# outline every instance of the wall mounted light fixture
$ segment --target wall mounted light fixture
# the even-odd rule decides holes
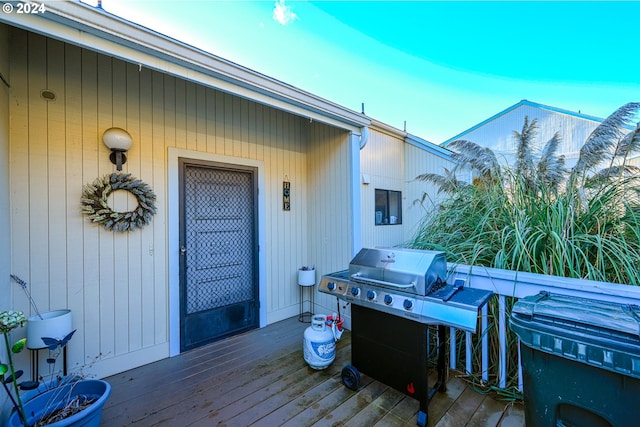
[[[115,164],[118,171],[122,171],[122,164],[126,163],[126,156],[125,154],[132,145],[132,139],[128,132],[121,128],[113,127],[105,131],[103,135],[103,143],[111,150],[110,161]]]

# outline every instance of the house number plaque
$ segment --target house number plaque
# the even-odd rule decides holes
[[[283,181],[283,210],[286,211],[290,211],[290,182],[286,181]]]

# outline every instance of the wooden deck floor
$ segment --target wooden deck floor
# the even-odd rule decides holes
[[[112,395],[105,406],[101,425],[110,427],[127,426],[331,426],[415,426],[419,402],[364,375],[356,393],[341,384],[340,371],[350,360],[350,335],[347,331],[338,343],[335,362],[325,370],[317,371],[307,367],[302,354],[302,340],[304,329],[309,326],[293,318],[209,345],[192,351],[107,378],[112,386]],[[449,378],[447,393],[437,393],[429,406],[428,425],[441,427],[484,426],[519,427],[525,425],[522,406],[499,402],[470,390],[459,378]]]

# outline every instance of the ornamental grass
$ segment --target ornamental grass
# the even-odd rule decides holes
[[[512,133],[517,144],[513,165],[502,165],[491,150],[469,141],[459,140],[449,144],[456,167],[442,175],[426,174],[418,176],[417,180],[435,184],[447,197],[439,204],[427,207],[427,213],[409,247],[445,251],[449,262],[640,286],[639,262],[640,256],[640,169],[629,164],[629,159],[640,150],[640,122],[629,132],[640,109],[640,103],[629,103],[619,109],[601,123],[584,142],[575,166],[567,169],[563,155],[557,152],[560,140],[557,134],[539,150],[534,150],[538,121],[526,118],[521,131]],[[508,338],[510,366],[508,389],[501,392],[517,399],[517,338],[510,334]],[[497,305],[493,301],[490,310],[491,372],[497,371],[498,349],[495,324],[498,313]],[[469,183],[458,179],[456,174],[461,172],[472,173],[473,181]],[[514,301],[509,301],[508,306],[509,313]],[[495,389],[495,385],[489,384],[485,388]]]

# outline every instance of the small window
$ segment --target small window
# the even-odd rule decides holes
[[[375,225],[393,225],[402,223],[402,196],[400,191],[376,189],[375,192]]]

